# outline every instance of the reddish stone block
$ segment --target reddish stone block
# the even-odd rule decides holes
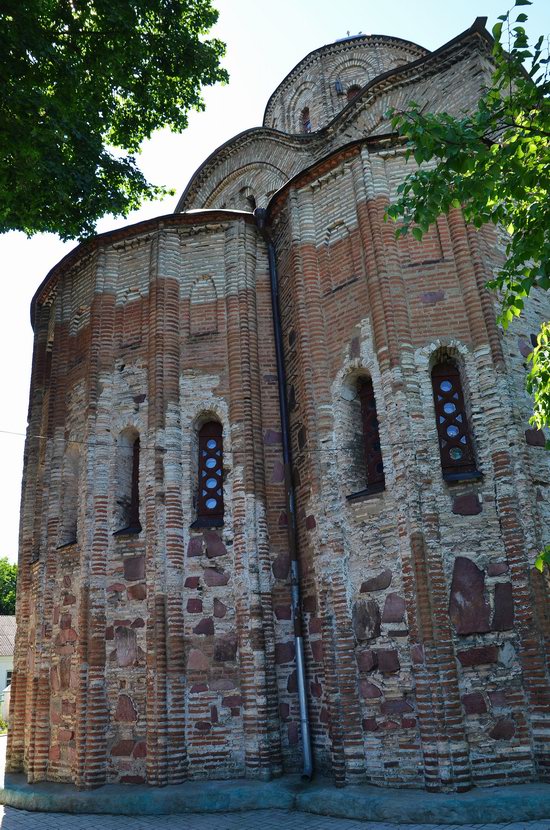
[[[63,585],[66,589],[71,587],[71,579],[70,575],[64,575],[63,578]]]
[[[63,600],[62,604],[66,606],[67,605],[72,605],[76,603],[76,598],[74,595],[70,594],[65,594],[63,598]],[[124,586],[122,586],[122,590],[124,590]]]
[[[266,429],[264,433],[264,445],[271,445],[280,444],[282,441],[282,436],[281,432],[273,429]]]
[[[142,740],[136,742],[133,750],[132,755],[135,758],[143,758],[147,757],[147,747],[146,742]]]
[[[203,535],[206,545],[207,558],[213,558],[225,555],[227,554],[227,550],[218,533],[214,531],[205,531]]]
[[[445,300],[445,292],[442,290],[434,290],[425,292],[420,295],[420,300],[422,304],[427,305],[435,305],[441,301]]]
[[[281,511],[279,515],[278,524],[279,527],[287,527],[288,525],[288,517],[286,511]]]
[[[138,714],[133,701],[127,694],[121,694],[118,699],[115,717],[115,721],[130,722],[135,722],[138,718]]]
[[[509,630],[514,627],[514,607],[511,581],[505,583],[498,583],[495,585],[494,604],[494,612],[491,627],[493,631],[500,631]]]
[[[297,681],[297,675],[296,671],[292,671],[288,676],[287,685],[287,691],[292,694],[296,693],[298,688]]]
[[[533,350],[533,346],[526,339],[522,337],[518,337],[518,346],[520,353],[523,357],[528,357]]]
[[[359,670],[363,672],[369,672],[374,670],[377,666],[377,653],[370,650],[358,651],[356,657]]]
[[[414,711],[413,708],[405,699],[401,698],[402,699],[395,699],[385,700],[381,705],[381,712],[384,714],[402,714]]]
[[[503,690],[496,690],[488,692],[489,699],[492,706],[497,708],[502,707],[507,705],[507,701],[506,692]]]
[[[145,600],[147,593],[145,584],[137,584],[128,587],[127,592],[129,600]]]
[[[65,630],[71,628],[72,622],[72,616],[70,612],[65,612],[61,614],[61,618],[59,624],[61,629]]]
[[[397,672],[400,670],[400,664],[397,651],[395,650],[377,650],[377,662],[379,671],[384,674],[389,674]]]
[[[229,695],[222,698],[222,706],[229,708],[236,708],[242,706],[243,700],[241,695],[236,694],[234,695]]]
[[[327,724],[331,723],[330,722],[330,715],[329,711],[327,707],[322,707],[319,714],[319,719],[320,723]]]
[[[236,683],[228,678],[221,678],[210,681],[209,686],[210,690],[215,691],[225,691],[230,690],[236,688]]]
[[[205,683],[197,683],[192,685],[190,689],[190,693],[194,694],[201,693],[208,691],[209,686]]]
[[[289,574],[290,564],[290,559],[289,555],[285,553],[281,553],[275,558],[273,562],[272,567],[273,574],[276,579],[287,579]]]
[[[387,595],[382,615],[382,622],[388,623],[401,622],[403,621],[405,614],[405,600],[396,593],[391,593]]]
[[[126,586],[122,583],[118,582],[119,583],[113,583],[106,588],[108,589],[106,589],[108,593],[121,593],[125,591],[126,590]],[[63,603],[66,604],[68,603]]]
[[[284,721],[285,720],[289,717],[290,712],[290,708],[289,704],[285,703],[280,703],[279,706],[279,714],[280,718]]]
[[[210,662],[208,658],[203,652],[198,649],[192,648],[189,653],[187,664],[187,669],[193,671],[200,671],[208,669],[210,665]]]
[[[120,782],[124,784],[135,784],[142,785],[146,783],[146,779],[142,776],[133,774],[127,774],[120,777]]]
[[[466,714],[482,714],[486,712],[487,708],[484,697],[481,693],[476,692],[474,693],[466,694],[462,696],[462,703]]]
[[[312,657],[315,662],[322,662],[323,658],[323,645],[322,640],[314,640],[310,642]]]
[[[363,729],[367,732],[374,732],[378,730],[378,724],[375,718],[365,718],[362,722]]]
[[[212,726],[212,725],[209,721],[205,721],[201,720],[203,721],[197,721],[195,724],[195,729],[202,732],[206,732],[211,730]]]
[[[218,717],[218,711],[217,706],[213,705],[210,708],[210,715],[211,723],[213,724],[218,723],[219,718]]]
[[[61,757],[61,751],[59,745],[52,745],[49,749],[48,756],[50,761],[59,761]]]
[[[498,720],[491,730],[489,732],[489,736],[495,740],[510,740],[515,734],[516,729],[514,721],[510,718],[504,718]]]
[[[187,557],[198,557],[202,555],[203,551],[203,539],[202,535],[198,535],[190,538],[187,549]]]
[[[400,728],[400,724],[397,722],[392,720],[388,720],[384,722],[381,725],[383,729],[390,730],[395,730]]]
[[[192,613],[201,613],[203,609],[203,603],[201,599],[197,598],[189,598],[187,602],[186,608],[187,612]]]
[[[488,575],[492,577],[498,576],[508,572],[509,568],[507,562],[496,562],[488,564],[486,570]]]
[[[274,605],[274,611],[275,617],[279,620],[283,619],[286,620],[290,620],[292,615],[291,614],[291,607],[289,603],[284,605]]]
[[[236,659],[237,651],[237,640],[236,635],[232,633],[216,641],[214,648],[214,662],[224,662],[233,661]]]
[[[380,611],[378,605],[375,600],[359,600],[354,604],[352,612],[352,625],[355,636],[358,641],[368,640],[376,638],[380,633]]]
[[[298,724],[293,721],[288,724],[287,728],[288,734],[288,741],[290,746],[294,746],[298,744],[299,740],[299,735]]]
[[[316,521],[314,515],[310,515],[306,517],[305,522],[306,529],[311,530],[315,528],[316,526]]]
[[[204,618],[193,628],[193,632],[198,635],[214,635],[214,624],[212,618],[208,617],[209,618]]]
[[[416,727],[417,722],[415,718],[411,718],[403,717],[401,720],[401,724],[403,728],[412,728]]]
[[[320,683],[311,680],[310,685],[310,692],[312,697],[316,698],[320,698],[322,694],[322,687]]]
[[[112,747],[111,752],[111,757],[130,757],[132,753],[134,746],[135,741],[131,740],[120,740]]]
[[[273,467],[271,478],[271,483],[275,484],[284,482],[284,466],[281,461],[275,460]]]
[[[454,565],[449,606],[450,617],[458,634],[484,633],[490,630],[489,620],[490,608],[485,596],[485,574],[471,559],[464,557],[456,557]]]
[[[308,624],[309,631],[310,635],[318,634],[322,634],[322,622],[319,618],[315,617],[311,617]]]
[[[390,570],[386,569],[376,576],[368,579],[363,582],[360,589],[361,593],[378,591],[383,590],[390,586],[392,579],[392,574]]]
[[[125,558],[123,563],[124,567],[124,578],[129,581],[135,581],[145,579],[145,555],[140,555],[138,556]]]
[[[455,497],[453,501],[452,510],[453,514],[469,516],[479,514],[482,510],[482,505],[476,493],[467,493]]]
[[[295,647],[292,641],[280,643],[275,643],[275,662],[279,665],[283,665],[290,662],[294,659],[295,651]]]
[[[491,664],[498,662],[498,647],[494,645],[489,645],[485,646],[477,647],[456,652],[460,662],[463,667],[471,667],[476,665]]]
[[[366,699],[373,699],[381,697],[382,693],[380,689],[372,683],[363,679],[361,679],[359,684],[359,688],[361,696]]]
[[[191,577],[187,577],[184,584],[184,587],[192,589],[195,589],[199,587],[200,581],[199,577],[197,576],[193,576]]]
[[[214,598],[213,607],[213,611],[214,617],[219,618],[225,618],[227,611],[227,606],[217,598]]]
[[[112,626],[107,626],[105,630],[105,638],[108,642],[109,641],[114,639],[114,627]]]
[[[208,587],[217,587],[227,585],[229,581],[229,573],[212,568],[204,568],[204,576],[205,582]]]
[[[418,665],[424,663],[424,649],[423,645],[419,644],[413,644],[410,649],[411,659],[414,664]]]
[[[135,629],[141,628],[145,627],[145,622],[142,617],[138,617],[131,623],[131,627]]]
[[[525,439],[527,444],[531,446],[538,447],[545,447],[546,441],[544,431],[532,428],[528,428],[530,429],[525,430]]]

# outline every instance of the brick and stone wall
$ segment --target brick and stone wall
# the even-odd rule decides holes
[[[266,221],[277,259],[297,509],[308,698],[315,767],[340,785],[368,781],[379,785],[462,790],[477,785],[548,779],[550,585],[532,566],[536,553],[548,540],[550,473],[543,435],[529,427],[530,401],[524,390],[525,362],[537,329],[550,312],[547,294],[535,293],[505,336],[496,324],[496,300],[484,287],[503,256],[504,238],[492,228],[470,229],[457,209],[440,219],[420,243],[408,237],[397,239],[383,212],[410,169],[384,118],[389,106],[405,106],[410,97],[435,109],[472,106],[489,71],[487,37],[475,27],[431,56],[412,44],[364,38],[322,49],[305,59],[278,89],[267,111],[294,112],[293,90],[325,66],[323,129],[309,136],[286,135],[267,126],[244,134],[215,154],[195,175],[179,206],[209,208],[202,213],[178,213],[100,236],[73,250],[48,276],[33,300],[35,343],[22,500],[17,642],[12,684],[8,768],[36,780],[55,780],[89,788],[110,782],[162,785],[200,778],[269,777],[300,770],[302,752],[289,578],[288,526],[267,251],[250,210],[267,205]],[[477,475],[452,482],[442,476],[431,381],[432,366],[451,358],[460,371]],[[197,521],[198,431],[211,419],[223,428],[224,521],[220,527]],[[385,487],[369,493],[363,460],[358,383],[370,377],[377,408]],[[356,83],[352,63],[369,56],[374,74],[401,67],[371,84],[337,115],[329,106],[336,74]],[[129,524],[135,438],[139,437],[139,526]]]

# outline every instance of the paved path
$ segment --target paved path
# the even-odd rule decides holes
[[[351,820],[323,817],[302,813],[272,810],[259,810],[240,813],[138,817],[99,815],[72,815],[56,813],[34,813],[0,806],[0,830],[434,830],[437,826],[443,830],[550,830],[550,820],[501,824],[467,825],[401,825],[373,822],[364,823]]]

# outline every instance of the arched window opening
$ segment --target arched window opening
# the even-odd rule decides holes
[[[362,429],[367,479],[367,489],[373,492],[384,489],[385,481],[379,431],[379,426],[373,386],[371,378],[361,378],[358,383],[358,393],[361,409]]]
[[[479,477],[476,467],[470,431],[465,406],[459,369],[452,361],[444,361],[435,365],[432,371],[432,383],[439,445],[443,477],[448,480],[459,480],[463,478]]]
[[[354,491],[346,497],[349,501],[383,491],[385,487],[385,479],[374,390],[371,377],[362,376],[355,380],[344,396],[349,402],[341,418],[347,437],[345,443],[347,456],[346,463],[346,476],[348,484]]]
[[[358,94],[362,88],[358,85],[352,85],[347,89],[346,93],[347,101],[349,102],[353,100]]]
[[[310,117],[310,111],[309,107],[304,107],[301,112],[301,133],[311,133],[312,129]]]
[[[209,421],[200,428],[198,437],[199,451],[198,474],[197,522],[204,526],[220,526],[223,522],[224,509],[223,496],[223,446],[222,425],[215,421]]]
[[[119,440],[117,464],[117,479],[116,522],[120,527],[114,534],[135,534],[141,532],[142,528],[140,521],[139,498],[140,437],[132,430],[121,433]]]
[[[63,466],[63,480],[61,525],[60,548],[74,544],[77,540],[77,519],[78,509],[80,469],[80,445],[76,442],[70,442],[67,447]]]

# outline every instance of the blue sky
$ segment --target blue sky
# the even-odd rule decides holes
[[[477,16],[488,16],[488,29],[509,6],[505,1],[491,0],[450,2],[443,0],[392,0],[383,4],[378,0],[241,0],[212,0],[221,14],[214,33],[228,44],[224,63],[230,74],[230,84],[205,91],[206,112],[191,114],[189,129],[180,136],[161,131],[143,149],[140,164],[146,176],[153,182],[175,187],[177,195],[162,202],[150,203],[127,220],[102,219],[97,230],[105,231],[153,216],[173,211],[177,200],[194,171],[210,152],[233,135],[247,128],[260,124],[268,97],[293,66],[311,50],[351,33],[386,34],[407,39],[433,50],[467,29]],[[41,235],[28,240],[22,234],[12,233],[0,237],[0,258],[5,289],[0,315],[0,379],[3,392],[0,402],[0,496],[3,535],[0,554],[16,560],[23,439],[26,423],[32,340],[28,308],[33,293],[48,271],[75,243],[62,243],[53,235]],[[534,0],[533,6],[521,9],[529,14],[528,30],[534,34],[550,33],[550,0]]]

